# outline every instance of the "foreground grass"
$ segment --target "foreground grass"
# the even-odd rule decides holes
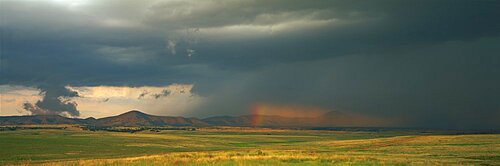
[[[157,133],[143,132],[139,133],[92,132],[61,130],[24,130],[20,131],[0,132],[0,165],[129,165],[278,165],[327,165],[364,164],[371,165],[386,164],[393,165],[404,164],[427,165],[457,164],[464,165],[500,165],[500,134],[468,135],[419,135],[415,133],[391,132],[332,132],[277,130],[253,131],[168,131]]]

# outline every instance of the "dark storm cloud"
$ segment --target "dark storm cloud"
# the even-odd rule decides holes
[[[38,101],[34,104],[30,103],[24,103],[23,106],[24,109],[29,112],[33,115],[60,115],[66,113],[72,117],[78,117],[81,113],[76,109],[77,103],[73,102],[68,99],[70,97],[79,97],[78,93],[70,90],[62,86],[46,85],[42,85],[44,86],[39,86],[39,88],[44,97]]]
[[[152,95],[155,99],[159,99],[159,98],[167,96],[171,94],[171,91],[167,89],[164,89],[161,93],[153,94]],[[183,90],[182,93],[184,93]]]
[[[500,107],[495,100],[499,95],[500,42],[499,1],[493,1],[314,1],[277,1],[121,1],[117,3],[110,1],[2,1],[0,7],[1,59],[0,84],[24,85],[35,87],[51,84],[63,89],[65,85],[80,86],[113,85],[128,86],[161,85],[176,83],[194,83],[194,93],[207,97],[207,103],[189,114],[197,116],[207,116],[217,114],[244,114],[253,102],[266,102],[280,104],[301,104],[405,119],[408,126],[463,128],[499,128]],[[56,98],[66,96],[45,88],[44,92]]]
[[[250,108],[253,103],[269,102],[279,104],[285,104],[301,103],[307,105],[313,105],[340,110],[364,113],[403,120],[406,126],[461,128],[498,127],[499,103],[495,101],[500,91],[499,83],[500,65],[499,49],[500,39],[496,38],[469,42],[451,42],[423,49],[408,51],[397,51],[383,55],[354,55],[316,61],[279,64],[264,68],[256,72],[239,76],[218,86],[217,93],[204,108],[196,113],[202,113],[206,116],[213,114],[226,114],[243,106]]]

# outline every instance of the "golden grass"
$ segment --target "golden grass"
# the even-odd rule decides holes
[[[89,160],[60,161],[43,163],[38,163],[37,165],[49,166],[68,165],[222,165],[286,165],[290,164],[341,165],[361,164],[392,165],[402,164],[419,165],[469,165],[484,164],[491,165],[500,164],[499,156],[500,152],[500,135],[459,135],[455,136],[404,136],[385,138],[354,140],[336,140],[309,142],[292,146],[287,149],[279,150],[275,150],[273,146],[265,147],[258,149],[234,150],[203,152],[175,152],[163,154],[121,158]]]

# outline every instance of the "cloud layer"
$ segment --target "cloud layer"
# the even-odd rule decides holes
[[[402,126],[455,128],[499,128],[500,106],[496,100],[500,97],[500,41],[499,2],[486,0],[472,1],[455,0],[431,1],[318,1],[312,2],[295,0],[255,1],[180,1],[174,0],[124,1],[71,0],[23,1],[6,0],[0,2],[1,66],[0,84],[39,88],[46,96],[32,107],[59,106],[49,110],[63,110],[73,116],[79,116],[71,103],[80,99],[68,101],[65,86],[78,87],[97,87],[102,86],[135,87],[150,86],[163,87],[173,84],[185,84],[194,85],[192,93],[203,97],[203,101],[181,114],[202,117],[221,114],[234,115],[248,114],[255,103],[266,103],[270,105],[298,105],[366,114],[374,114],[396,119],[404,119]],[[136,97],[154,97],[151,93],[139,93]]]

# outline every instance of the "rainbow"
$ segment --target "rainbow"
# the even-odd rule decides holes
[[[251,119],[252,125],[253,127],[257,127],[261,125],[262,123],[262,117],[261,115],[263,111],[261,110],[263,110],[261,105],[259,104],[253,104],[250,109],[251,111]]]
[[[316,117],[320,116],[329,111],[325,109],[318,107],[309,106],[291,105],[280,105],[261,103],[256,103],[251,105],[250,109],[252,126],[257,127],[262,125],[264,121],[264,116],[279,116],[293,118],[305,118],[310,117],[308,118]]]

